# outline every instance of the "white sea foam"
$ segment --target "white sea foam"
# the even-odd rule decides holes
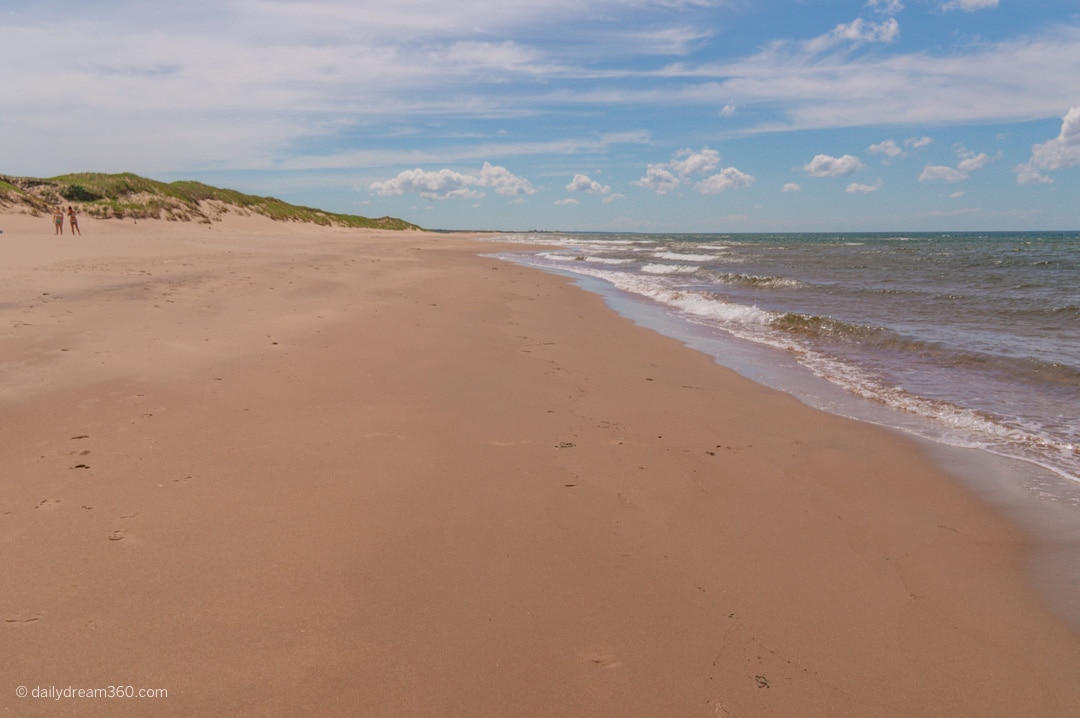
[[[806,284],[795,279],[782,277],[772,277],[770,278],[766,278],[761,283],[762,286],[783,288],[803,288]]]
[[[513,244],[528,244],[544,246],[563,246],[574,241],[570,238],[559,235],[531,234],[495,234],[497,235],[483,236],[476,237],[478,241],[484,241]]]
[[[615,265],[623,265],[632,263],[635,260],[624,258],[615,258],[591,255],[585,257],[585,261],[602,264]]]
[[[726,326],[731,324],[746,325],[767,326],[774,317],[773,313],[755,307],[721,301],[697,292],[669,291],[660,293],[656,298],[687,313],[717,321]]]
[[[740,284],[755,285],[759,287],[782,288],[800,288],[805,286],[805,284],[796,279],[784,277],[770,277],[754,275],[736,274],[726,274],[712,273],[717,280],[726,284]]]
[[[626,251],[642,244],[642,241],[624,240],[597,240],[579,239],[568,240],[564,246],[590,252],[601,251]],[[646,244],[653,245],[652,241]]]
[[[665,251],[652,254],[653,258],[678,261],[699,262],[704,262],[716,260],[716,255],[691,254],[672,252]]]
[[[677,309],[689,314],[725,324],[730,323],[765,327],[775,318],[775,314],[755,307],[725,302],[707,293],[674,289],[664,284],[664,275],[651,275],[605,270],[577,263],[572,268],[574,273],[601,279],[624,291],[642,296]]]
[[[689,274],[698,271],[698,267],[690,265],[675,265],[653,263],[642,266],[641,271],[648,274],[660,275],[683,274]]]
[[[1038,426],[1012,426],[1007,421],[943,400],[930,399],[910,393],[902,387],[886,385],[870,371],[815,351],[804,348],[795,352],[799,362],[818,376],[861,398],[919,418],[929,423],[919,425],[921,429],[905,429],[955,447],[986,450],[997,455],[1027,460],[1064,478],[1076,480],[1073,473],[1063,468],[1075,455],[1076,447],[1043,434]],[[1042,457],[1059,453],[1064,461],[1047,461]]]

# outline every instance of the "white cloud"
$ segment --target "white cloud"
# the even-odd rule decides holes
[[[733,103],[729,103],[724,106],[720,112],[720,117],[732,117],[736,114],[737,110],[737,106]]]
[[[1080,66],[1080,26],[1057,25],[1037,34],[996,42],[985,42],[945,55],[928,52],[874,53],[853,57],[846,53],[824,52],[831,46],[797,41],[774,41],[757,54],[739,60],[673,71],[671,75],[698,79],[697,94],[713,98],[737,97],[740,104],[782,104],[785,108],[784,119],[759,124],[758,131],[869,126],[952,124],[973,121],[1027,121],[1073,105],[1080,94],[1080,74],[1071,69]],[[661,102],[667,98],[653,95],[643,101]]]
[[[954,10],[960,10],[968,12],[973,12],[983,9],[999,7],[999,0],[950,0],[942,4],[941,9],[945,11]]]
[[[565,198],[567,199],[558,200],[553,203],[557,206],[570,206],[579,204],[578,200],[574,198]]]
[[[649,189],[660,195],[676,190],[695,176],[711,172],[718,169],[721,157],[718,152],[707,147],[697,151],[686,149],[679,151],[669,162],[661,164],[649,164],[645,176],[632,184]],[[757,179],[733,167],[729,167],[696,183],[694,189],[705,194],[715,194],[726,190],[751,186]]]
[[[309,168],[342,167],[342,156],[358,147],[353,130],[388,122],[401,128],[403,117],[468,117],[521,116],[545,101],[546,91],[519,92],[520,86],[542,77],[547,84],[580,72],[573,64],[584,46],[579,37],[561,41],[573,23],[595,23],[596,3],[562,5],[556,14],[546,0],[511,0],[493,5],[482,0],[378,2],[368,0],[238,0],[234,2],[120,3],[61,1],[44,6],[29,5],[0,22],[0,45],[9,53],[26,57],[59,35],[67,39],[47,55],[5,74],[7,100],[0,96],[0,152],[6,171],[55,169],[71,171],[71,165],[106,170],[170,171],[185,168],[281,167],[290,162]],[[690,28],[661,1],[662,18],[650,26],[655,42],[637,31],[634,56],[692,46],[708,34]],[[619,26],[601,39],[607,55],[632,34]],[[622,0],[600,0],[616,16],[626,11]],[[645,0],[640,4],[657,11],[657,0]],[[558,48],[546,41],[558,31]],[[47,144],[52,150],[46,158],[39,148]]]
[[[866,6],[874,9],[883,14],[890,15],[899,14],[904,8],[904,3],[900,0],[867,0]]]
[[[1014,170],[1018,175],[1018,184],[1049,183],[1053,180],[1039,171],[1054,171],[1069,167],[1080,165],[1080,107],[1073,107],[1068,111],[1063,119],[1061,128],[1057,137],[1046,142],[1032,146],[1032,154],[1027,163],[1017,166]]]
[[[976,154],[961,147],[958,152],[961,158],[956,168],[946,166],[927,164],[919,177],[919,181],[931,181],[940,180],[952,183],[968,179],[971,172],[982,169],[993,159],[1001,159],[1000,156],[992,158],[985,153]]]
[[[860,18],[850,23],[838,25],[833,31],[833,35],[838,38],[855,42],[878,42],[889,43],[894,41],[899,33],[899,24],[893,17],[881,23],[868,22]]]
[[[845,190],[848,193],[862,193],[866,194],[874,192],[880,189],[883,185],[883,181],[879,179],[872,185],[853,183],[848,185]]]
[[[731,189],[747,188],[756,182],[756,178],[733,167],[728,167],[718,173],[700,181],[695,185],[695,189],[703,194],[716,194]]]
[[[382,196],[396,196],[408,193],[416,193],[427,199],[441,200],[459,198],[479,199],[486,195],[478,188],[489,187],[500,195],[515,196],[537,192],[527,180],[514,175],[504,168],[485,162],[479,173],[475,175],[463,174],[447,169],[432,171],[417,169],[404,171],[391,180],[371,183],[368,188],[372,193]]]
[[[605,204],[609,204],[615,201],[626,198],[624,194],[616,193],[607,196],[601,201]]]
[[[492,187],[498,195],[515,196],[535,194],[537,190],[525,179],[514,175],[505,168],[500,166],[494,166],[485,161],[479,177],[481,186]]]
[[[904,152],[894,140],[889,139],[879,143],[872,145],[868,148],[869,152],[883,155],[887,158],[895,158],[904,154]]]
[[[782,192],[789,193],[794,193],[801,192],[801,186],[796,183],[785,183],[782,189]]]
[[[1035,167],[1029,163],[1016,166],[1014,170],[1017,174],[1017,183],[1022,185],[1033,184],[1049,184],[1053,183],[1053,179],[1043,174]]]
[[[958,192],[951,193],[948,197],[950,199],[957,199],[962,198],[965,194],[966,193],[962,191],[958,191]]]
[[[803,170],[809,175],[815,177],[834,177],[850,175],[864,167],[863,163],[856,157],[846,154],[841,157],[837,158],[822,154],[817,154],[810,163],[804,165]]]
[[[977,170],[981,169],[990,161],[990,157],[984,153],[979,153],[981,154],[968,156],[959,162],[958,169],[965,174]]]
[[[603,133],[590,137],[570,137],[552,140],[511,142],[483,141],[409,149],[342,149],[332,154],[300,155],[278,164],[279,169],[315,169],[450,164],[496,158],[519,158],[538,155],[564,155],[603,154],[616,144],[648,144],[650,135],[644,130],[620,133]],[[418,146],[423,140],[422,136],[418,138]]]
[[[872,145],[868,148],[869,153],[884,155],[883,163],[888,164],[890,160],[900,157],[906,157],[908,153],[904,148],[913,149],[917,149],[925,147],[933,142],[932,138],[924,136],[917,138],[908,138],[903,141],[903,148],[894,139],[888,139],[876,144]]]
[[[871,42],[882,43],[892,43],[899,34],[899,23],[891,17],[881,23],[875,23],[858,18],[851,22],[839,24],[830,32],[805,42],[804,48],[811,53],[820,53],[846,42],[853,43],[857,45]]]
[[[650,189],[660,195],[676,190],[691,175],[697,172],[709,171],[717,166],[720,158],[719,154],[714,150],[705,147],[696,152],[688,149],[679,151],[672,160],[666,163],[658,164],[649,164],[646,171],[646,175],[633,184]]]
[[[919,177],[919,181],[929,181],[942,180],[948,182],[955,182],[967,179],[968,175],[961,171],[948,166],[932,165],[928,163],[922,172]]]
[[[417,193],[428,199],[470,198],[480,198],[484,196],[484,192],[473,189],[479,182],[475,176],[464,175],[447,169],[431,172],[418,169],[402,171],[396,178],[383,182],[377,182],[369,184],[369,191],[381,196],[391,196],[409,193]]]
[[[649,164],[646,171],[646,175],[632,184],[653,190],[657,195],[662,195],[675,190],[680,186],[681,181],[664,165]]]
[[[566,190],[570,192],[584,192],[594,194],[608,194],[611,190],[611,186],[605,186],[583,174],[577,173],[574,177],[571,182],[566,185]]]
[[[429,58],[445,66],[454,67],[457,73],[484,71],[489,69],[514,70],[530,74],[547,64],[537,50],[525,47],[512,41],[506,41],[497,43],[473,41],[455,41]]]
[[[707,147],[703,147],[700,151],[682,150],[676,156],[668,165],[680,179],[685,180],[695,174],[711,171],[719,165],[720,156],[718,152]]]

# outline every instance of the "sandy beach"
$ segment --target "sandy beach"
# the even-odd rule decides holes
[[[1030,540],[894,433],[809,409],[791,397],[751,383],[679,343],[634,325],[567,280],[481,255],[506,248],[465,235],[335,229],[232,216],[214,225],[81,219],[82,237],[53,237],[50,218],[0,214],[0,512],[3,715],[703,716],[1080,716],[1080,635],[1046,607],[1029,574]]]

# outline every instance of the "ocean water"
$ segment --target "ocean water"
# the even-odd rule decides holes
[[[949,446],[978,449],[1026,465],[1032,475],[1053,477],[1030,485],[1046,499],[1080,505],[1080,232],[1033,233],[793,234],[680,235],[610,234],[535,234],[502,236],[498,239],[543,247],[503,256],[513,261],[582,278],[584,283],[683,329],[721,362],[739,369],[773,367],[768,382],[826,410],[879,422]]]

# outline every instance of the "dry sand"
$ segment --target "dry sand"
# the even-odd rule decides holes
[[[597,298],[560,279],[479,255],[498,248],[459,236],[314,228],[233,217],[215,226],[82,220],[84,236],[53,238],[49,217],[0,216],[0,545],[0,643],[4,664],[0,712],[5,715],[698,716],[1080,716],[1080,639],[1045,607],[1028,579],[1026,538],[935,468],[907,441],[880,429],[823,414],[716,366],[710,359],[616,316]],[[33,692],[110,688],[167,689],[167,697],[33,698]]]

